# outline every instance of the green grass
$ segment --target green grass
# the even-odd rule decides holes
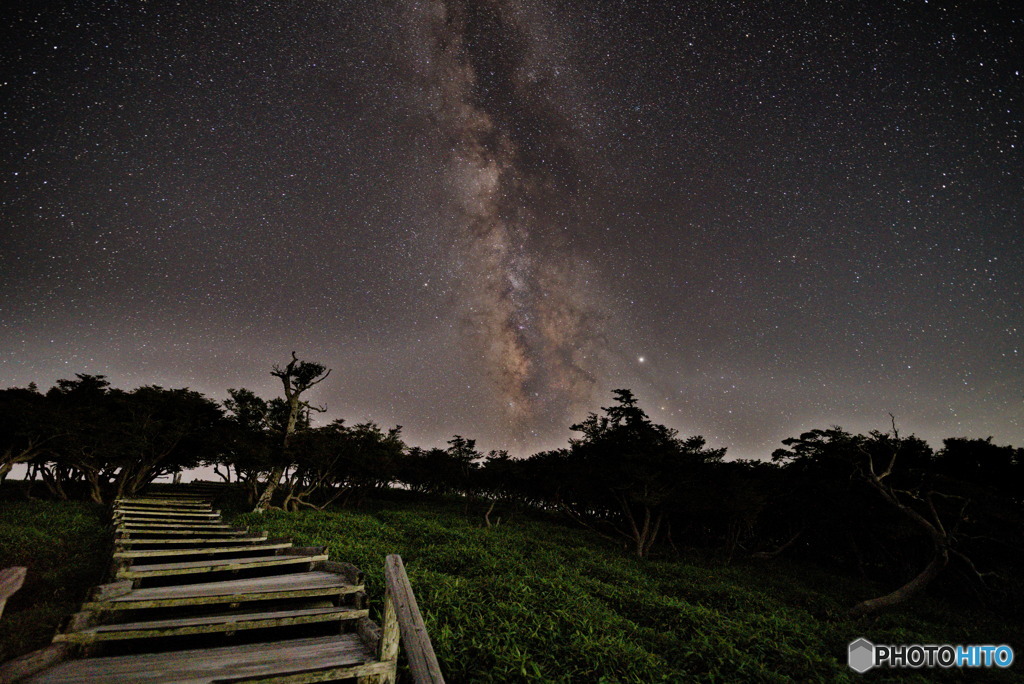
[[[396,493],[386,501],[372,501],[361,511],[242,514],[234,521],[290,538],[300,545],[326,545],[333,559],[355,563],[365,571],[374,610],[379,610],[383,593],[383,559],[389,553],[401,553],[447,679],[452,682],[686,682],[690,681],[819,682],[860,681],[845,665],[846,644],[862,635],[877,643],[1009,643],[1020,651],[1014,640],[1024,629],[980,610],[965,612],[931,600],[916,601],[908,610],[855,621],[834,619],[857,601],[887,589],[808,567],[780,561],[726,565],[695,556],[673,559],[638,560],[593,534],[546,518],[521,515],[496,527],[484,528],[482,512],[464,515],[462,501],[421,499]],[[11,600],[0,622],[0,662],[48,644],[60,620],[77,610],[89,587],[102,581],[110,558],[110,537],[105,509],[84,503],[5,501],[0,490],[0,565],[29,565],[27,585]],[[1020,681],[1017,664],[1009,671],[872,671],[865,679],[927,681]]]
[[[860,680],[845,664],[846,644],[862,635],[878,643],[1004,643],[1023,630],[982,612],[966,614],[924,599],[905,612],[852,621],[830,618],[883,588],[782,562],[726,566],[699,560],[639,560],[586,531],[523,516],[498,527],[484,528],[482,515],[464,516],[461,503],[375,502],[365,511],[244,514],[236,521],[291,538],[299,545],[327,545],[332,559],[353,562],[366,572],[368,590],[377,609],[383,594],[383,558],[388,553],[401,553],[441,664],[449,681],[680,682],[694,681],[835,682]],[[977,674],[979,681],[1014,681],[1013,672],[871,672],[874,681],[887,676],[920,681],[959,680],[966,674]]]
[[[0,663],[48,645],[62,619],[78,610],[89,588],[102,582],[105,571],[109,568],[112,536],[107,524],[108,516],[104,507],[79,502],[15,501],[3,499],[0,492],[0,567],[26,566],[28,571],[24,585],[8,602],[0,621]]]

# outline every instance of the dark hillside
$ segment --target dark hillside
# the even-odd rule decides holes
[[[49,644],[61,620],[78,610],[89,588],[102,582],[109,565],[111,536],[104,506],[81,502],[28,501],[15,499],[15,483],[6,483],[0,487],[0,567],[19,565],[28,567],[25,584],[8,602],[0,621],[0,663]]]
[[[638,559],[593,534],[536,517],[521,516],[495,527],[485,527],[482,511],[465,515],[462,499],[415,498],[395,491],[388,501],[371,500],[361,509],[239,515],[237,522],[269,529],[273,535],[292,536],[298,544],[327,544],[331,556],[351,561],[365,570],[372,598],[382,595],[384,554],[403,555],[441,663],[451,681],[852,681],[859,678],[845,666],[846,644],[862,635],[881,643],[1003,643],[1023,629],[985,612],[954,610],[925,597],[901,611],[859,620],[834,619],[860,598],[878,593],[880,586],[781,560],[728,565],[696,557]],[[965,673],[929,671],[925,677],[906,670],[907,679],[955,681]],[[978,676],[987,681],[1015,681],[1012,672],[985,671]]]

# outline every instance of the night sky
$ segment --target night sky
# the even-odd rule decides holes
[[[309,397],[335,418],[402,425],[408,442],[431,447],[458,433],[518,455],[567,444],[570,424],[611,401],[611,389],[632,388],[651,417],[740,457],[767,457],[782,439],[812,428],[887,429],[892,411],[901,430],[930,440],[966,435],[1024,447],[1024,7],[1018,2],[798,2],[518,0],[34,2],[5,11],[0,62],[0,386],[49,385],[75,373],[103,373],[117,386],[188,386],[221,401],[229,387],[248,387],[269,398],[281,390],[268,371],[294,350],[335,370]]]

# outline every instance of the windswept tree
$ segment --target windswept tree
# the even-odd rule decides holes
[[[275,460],[263,490],[253,510],[259,512],[266,510],[290,463],[289,452],[290,441],[303,414],[308,415],[310,411],[323,412],[324,408],[314,406],[301,399],[302,394],[328,377],[331,371],[319,363],[299,360],[293,350],[291,360],[283,369],[275,363],[270,374],[281,380],[284,393],[284,401],[287,409],[279,455]]]
[[[187,389],[167,389],[157,386],[143,386],[129,392],[111,388],[103,375],[78,375],[75,380],[62,379],[45,394],[46,415],[50,416],[52,438],[46,442],[46,448],[33,462],[33,476],[39,476],[56,498],[68,497],[67,484],[85,482],[91,500],[102,503],[114,496],[131,496],[161,475],[177,472],[219,457],[217,434],[223,420],[219,405],[201,394]]]
[[[786,468],[792,477],[799,471],[815,474],[818,505],[808,507],[817,527],[832,534],[822,545],[837,553],[842,542],[851,542],[858,557],[869,544],[879,548],[875,555],[891,568],[889,575],[900,578],[901,584],[889,593],[862,601],[849,611],[855,617],[897,607],[917,595],[932,583],[953,559],[976,581],[984,584],[984,576],[961,548],[970,519],[968,512],[971,500],[957,491],[962,488],[958,482],[936,476],[934,455],[930,447],[916,436],[900,436],[893,419],[891,432],[872,431],[867,435],[853,435],[838,428],[813,431],[783,442],[789,449],[776,451],[773,457],[776,461],[788,461]],[[805,506],[811,500],[801,497]]]
[[[220,468],[220,464],[214,464],[214,471],[229,483],[233,468],[236,481],[244,486],[250,506],[256,503],[259,493],[260,478],[272,469],[274,455],[278,453],[279,432],[276,428],[279,411],[275,411],[272,403],[263,399],[247,388],[230,388],[228,392],[229,398],[222,403],[227,413],[227,426],[224,450],[224,472]]]
[[[582,437],[570,441],[569,459],[574,472],[575,490],[569,510],[581,522],[593,512],[605,510],[610,513],[602,521],[607,528],[630,542],[636,555],[645,558],[659,538],[672,500],[698,475],[701,467],[721,460],[726,449],[708,449],[702,436],[679,439],[675,430],[653,422],[639,406],[633,393],[627,389],[614,390],[616,404],[602,409],[605,415],[590,414],[582,423],[571,426],[572,430],[582,433]]]
[[[4,480],[13,467],[18,464],[28,464],[46,454],[62,431],[43,395],[39,393],[33,384],[26,388],[11,388],[0,391],[0,481]]]
[[[291,445],[291,467],[282,484],[284,491],[282,509],[294,511],[304,506],[321,509],[336,501],[358,504],[370,491],[388,486],[395,476],[398,462],[406,448],[401,438],[401,425],[385,431],[371,421],[351,426],[346,426],[341,418],[323,427],[299,431],[294,435]]]

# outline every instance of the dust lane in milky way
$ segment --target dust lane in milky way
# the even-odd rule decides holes
[[[854,432],[888,428],[891,411],[902,429],[940,446],[943,436],[992,437],[998,443],[1024,444],[1024,20],[1018,0],[979,3],[750,0],[379,0],[207,2],[176,0],[118,3],[14,0],[0,35],[0,386],[49,385],[78,373],[103,373],[118,387],[189,387],[223,401],[229,387],[248,387],[269,398],[281,390],[268,370],[292,351],[336,369],[314,398],[334,418],[401,426],[410,444],[442,446],[455,432],[518,455],[566,445],[572,423],[608,404],[613,388],[631,388],[653,419],[746,458],[767,458],[784,438],[836,423]]]
[[[587,296],[596,277],[568,246],[567,234],[580,229],[581,172],[572,112],[560,102],[555,83],[567,68],[551,57],[554,50],[540,23],[540,8],[519,3],[448,0],[413,4],[409,9],[412,34],[419,43],[418,68],[431,97],[427,99],[437,130],[450,144],[451,154],[447,161],[452,198],[457,207],[457,248],[464,331],[485,363],[487,372],[498,391],[498,408],[505,416],[506,437],[519,444],[568,424],[569,418],[590,407],[602,353],[602,317]]]

